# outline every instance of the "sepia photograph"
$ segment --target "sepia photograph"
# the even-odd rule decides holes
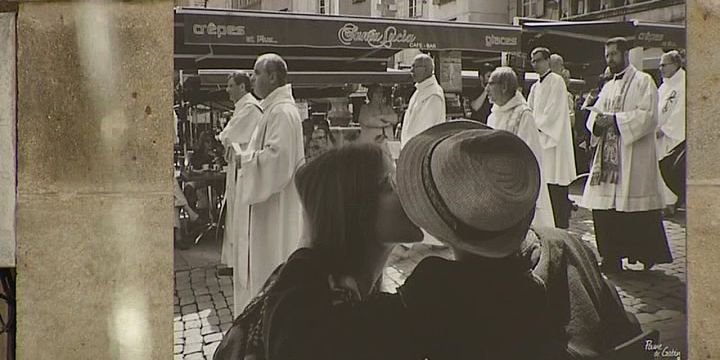
[[[0,359],[226,360],[247,359],[357,359],[660,360],[713,359],[719,353],[716,248],[720,196],[715,93],[720,81],[713,64],[720,7],[711,0],[71,0],[0,0]]]
[[[175,1],[174,18],[174,91],[176,185],[174,351],[177,359],[307,358],[348,359],[586,359],[687,359],[685,150],[686,7],[684,1],[561,1],[363,0],[213,1]]]

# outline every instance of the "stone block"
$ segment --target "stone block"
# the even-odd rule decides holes
[[[218,332],[208,335],[207,334],[204,338],[205,343],[209,343],[218,342],[222,340],[223,336],[224,335]]]
[[[173,28],[172,1],[135,3],[121,2],[23,2],[18,12],[18,189],[20,193],[121,193],[138,191],[172,193],[171,147],[174,136],[172,114],[172,66],[173,40],[164,38]],[[39,73],[47,74],[44,81],[36,81]]]

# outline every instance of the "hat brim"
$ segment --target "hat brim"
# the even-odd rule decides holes
[[[484,129],[493,129],[479,122],[466,120],[455,120],[436,125],[413,137],[403,148],[398,159],[397,170],[397,192],[402,205],[407,215],[412,222],[432,235],[442,242],[459,249],[483,256],[498,258],[508,256],[518,249],[523,239],[521,235],[516,239],[509,239],[504,236],[500,238],[480,239],[462,239],[443,219],[433,205],[423,183],[423,177],[422,170],[424,161],[437,144],[447,138],[465,130]],[[520,232],[522,225],[527,221],[521,221],[520,226],[509,229],[511,233]]]

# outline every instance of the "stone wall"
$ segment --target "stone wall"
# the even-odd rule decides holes
[[[107,2],[20,2],[17,15],[18,104],[17,121],[18,152],[17,255],[17,359],[172,359],[173,327],[172,155],[173,133],[172,105],[173,1]]]
[[[9,12],[0,12],[0,51],[0,267],[15,267],[16,248],[15,233],[16,170],[15,161],[16,86],[16,65],[15,56],[16,50],[15,37],[15,13]]]

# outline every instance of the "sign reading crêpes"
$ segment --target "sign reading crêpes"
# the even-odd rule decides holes
[[[504,26],[487,26],[476,24],[447,24],[427,22],[387,20],[371,21],[363,18],[323,17],[293,14],[275,15],[244,13],[236,13],[212,15],[204,14],[183,14],[184,43],[194,45],[229,45],[250,46],[267,45],[285,47],[340,48],[377,49],[405,49],[414,48],[428,50],[461,50],[502,52],[507,51],[519,51],[520,28]]]

